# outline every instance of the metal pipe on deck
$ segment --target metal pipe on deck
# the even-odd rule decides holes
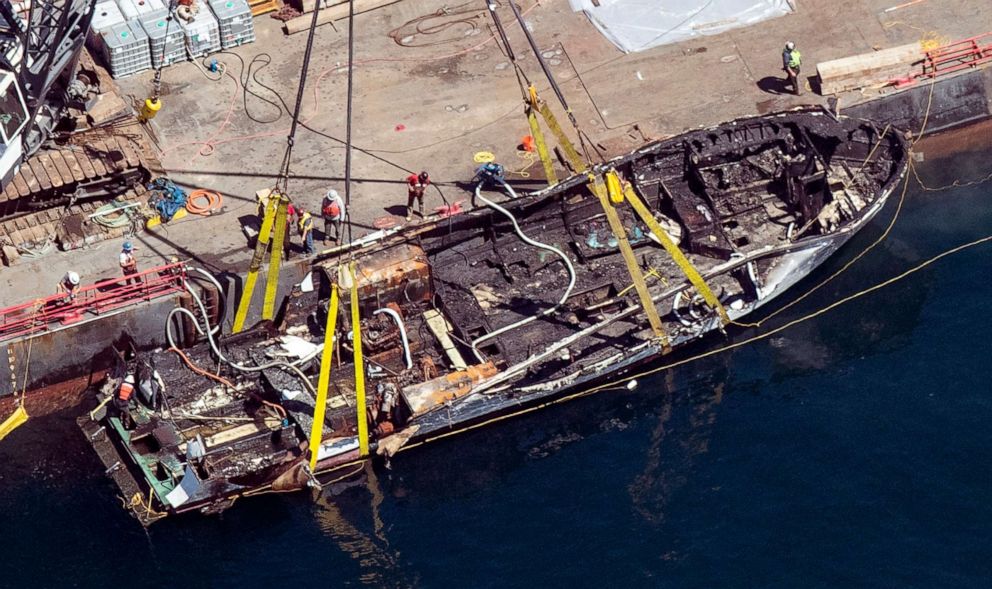
[[[413,368],[413,365],[408,338],[404,323],[400,315],[393,309],[387,307],[378,309],[373,312],[373,315],[384,313],[388,315],[392,318],[399,328],[403,347],[406,366],[407,370]]]

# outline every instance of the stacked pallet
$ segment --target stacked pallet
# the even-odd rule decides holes
[[[817,70],[820,80],[822,95],[837,94],[847,91],[886,84],[898,78],[904,77],[924,56],[921,46],[918,42],[875,52],[847,57],[817,64]]]

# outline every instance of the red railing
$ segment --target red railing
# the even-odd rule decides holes
[[[951,43],[926,52],[923,67],[923,73],[917,76],[929,78],[942,75],[969,68],[973,68],[992,60],[992,32]]]
[[[98,316],[112,310],[141,303],[172,294],[184,291],[183,283],[186,277],[185,263],[175,263],[146,270],[130,276],[105,280],[94,284],[81,287],[72,298],[65,294],[56,294],[0,310],[0,341],[55,328]]]

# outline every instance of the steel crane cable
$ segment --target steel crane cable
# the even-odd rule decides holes
[[[286,194],[296,132],[298,127],[306,83],[318,19],[321,8],[322,2],[317,2],[312,17],[300,75],[300,80],[294,109],[292,115],[292,123],[287,139],[287,147],[281,167],[279,176],[276,181],[276,191]],[[350,85],[350,67],[349,69],[349,87]]]
[[[353,100],[354,41],[354,0],[348,0],[349,9],[348,32],[348,53],[347,86],[346,118],[345,155],[345,187],[345,220],[349,243],[353,241],[351,215],[351,174],[352,152]],[[312,27],[317,25],[315,16]]]

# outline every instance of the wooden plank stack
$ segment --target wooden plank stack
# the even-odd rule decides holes
[[[919,42],[882,50],[819,63],[816,67],[821,83],[821,93],[825,95],[836,94],[852,90],[885,84],[897,78],[905,77],[912,69],[914,64],[919,62],[925,57]]]
[[[321,25],[349,17],[349,0],[324,0],[316,24]],[[286,21],[285,28],[287,35],[309,30],[312,20],[312,15],[307,14]],[[399,0],[354,0],[354,12],[357,14],[369,11],[397,2]],[[317,0],[294,0],[294,4],[305,13],[311,12],[315,9]]]

